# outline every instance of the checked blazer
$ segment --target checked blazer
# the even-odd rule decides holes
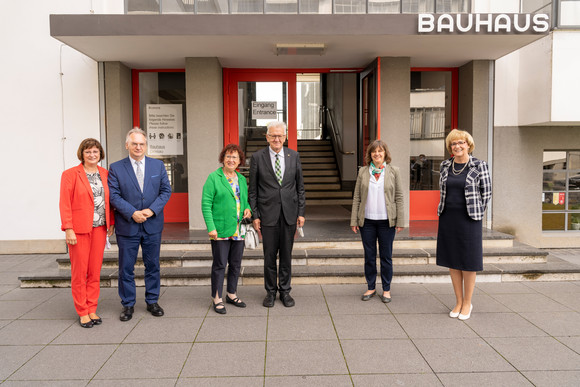
[[[468,173],[466,178],[465,195],[468,215],[474,220],[482,220],[487,206],[491,198],[492,192],[492,183],[487,164],[485,161],[469,156],[468,166]],[[449,171],[453,158],[442,161],[440,168],[440,202],[438,208],[438,217],[443,213],[446,196],[446,185]]]

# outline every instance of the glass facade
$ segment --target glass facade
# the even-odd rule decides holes
[[[543,151],[542,208],[542,231],[575,231],[580,230],[580,151]]]

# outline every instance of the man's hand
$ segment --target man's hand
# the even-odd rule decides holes
[[[154,213],[151,209],[147,208],[141,211],[146,218],[148,218],[154,215]]]
[[[261,229],[261,224],[260,219],[255,219],[253,222],[253,226],[256,231],[260,231]]]
[[[132,216],[133,220],[137,223],[142,223],[146,221],[148,217],[143,214],[143,211],[135,211]]]
[[[356,234],[358,232],[359,228],[358,226],[351,226],[352,231]]]
[[[303,227],[303,226],[305,222],[305,218],[301,216],[298,216],[297,221],[297,226],[299,227]]]

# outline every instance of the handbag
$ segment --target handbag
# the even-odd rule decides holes
[[[240,228],[240,233],[245,236],[245,247],[252,250],[258,248],[259,244],[259,239],[257,231],[253,227],[251,221],[246,223],[242,221]]]

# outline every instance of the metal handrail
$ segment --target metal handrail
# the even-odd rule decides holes
[[[353,151],[344,151],[343,148],[342,139],[336,128],[332,114],[331,109],[325,106],[321,106],[321,108],[328,116],[331,129],[332,140],[336,145],[340,154],[345,155],[352,155],[356,153]]]

